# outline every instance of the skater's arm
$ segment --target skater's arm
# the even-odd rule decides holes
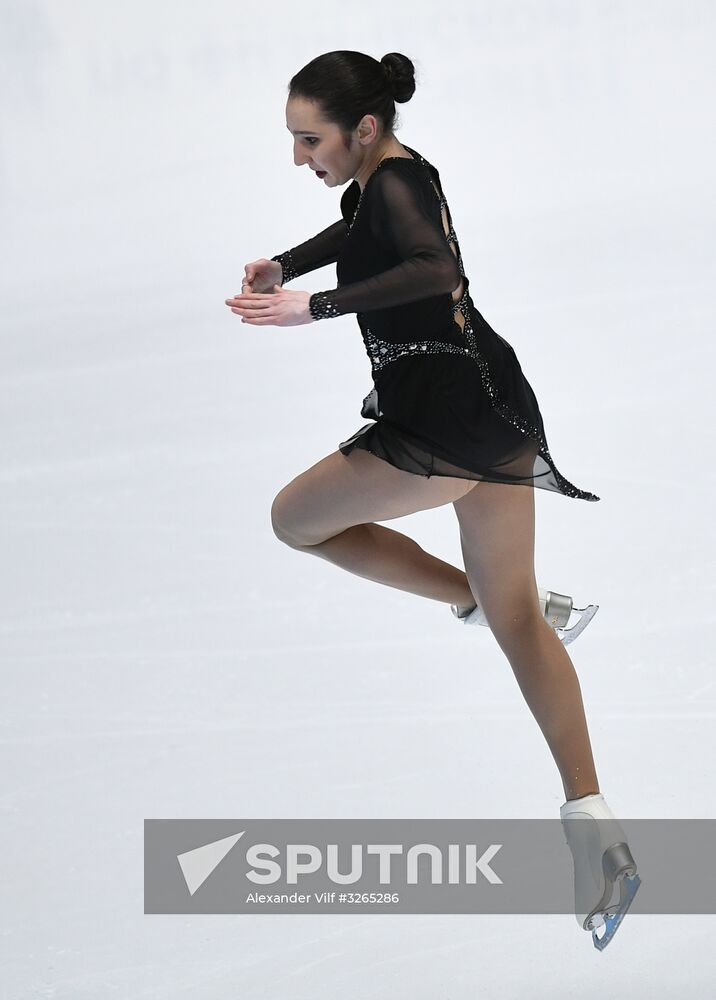
[[[348,227],[346,221],[342,218],[313,237],[300,244],[273,257],[270,259],[280,263],[282,268],[282,285],[294,278],[326,265],[337,261],[348,234]]]
[[[384,309],[452,291],[460,284],[461,275],[457,260],[447,242],[439,217],[439,208],[428,203],[429,192],[412,172],[415,168],[399,160],[382,167],[376,175],[371,177],[358,213],[366,212],[368,218],[360,221],[369,226],[371,234],[389,253],[401,259],[401,263],[369,278],[312,295],[309,304],[312,318],[319,319],[350,313]],[[396,169],[391,169],[396,162],[402,165]]]

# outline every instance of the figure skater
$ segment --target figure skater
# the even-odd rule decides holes
[[[322,558],[363,578],[451,605],[453,614],[467,624],[486,624],[492,631],[546,740],[560,774],[566,799],[559,812],[575,868],[575,917],[601,951],[611,939],[641,882],[624,834],[599,789],[578,678],[566,647],[594,615],[596,605],[574,610],[571,597],[537,587],[534,566],[534,487],[593,502],[600,498],[571,484],[558,470],[549,450],[537,400],[511,345],[490,327],[472,300],[455,229],[437,168],[395,135],[395,102],[406,103],[415,91],[415,66],[407,56],[391,52],[379,61],[361,52],[340,50],[317,56],[291,79],[285,112],[296,166],[306,166],[330,189],[350,183],[340,198],[341,218],[312,238],[269,259],[247,263],[241,293],[225,302],[243,321],[258,326],[295,326],[355,313],[371,366],[374,386],[363,401],[361,416],[371,419],[327,456],[287,484],[273,500],[271,515],[274,534],[290,547]],[[410,538],[379,523],[451,503],[458,519],[465,572],[429,553]],[[286,282],[330,263],[337,265],[337,288],[314,293],[283,288]],[[571,611],[581,611],[577,624],[567,629]]]

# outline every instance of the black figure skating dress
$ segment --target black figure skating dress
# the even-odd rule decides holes
[[[341,197],[342,218],[311,239],[272,258],[283,265],[283,283],[329,263],[337,263],[338,288],[312,294],[309,309],[316,320],[355,312],[372,369],[373,387],[364,400],[360,415],[371,420],[338,446],[344,455],[359,447],[405,471],[424,476],[446,476],[538,487],[579,499],[598,501],[599,496],[575,486],[561,475],[550,454],[537,400],[511,345],[490,327],[471,299],[458,242],[437,169],[414,150],[403,144],[412,157],[384,157],[361,190],[355,179]]]

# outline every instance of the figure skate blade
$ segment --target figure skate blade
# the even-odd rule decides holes
[[[563,627],[557,627],[555,630],[565,646],[574,641],[582,632],[593,618],[599,607],[598,605],[589,605],[583,609],[573,608],[573,612],[581,615],[576,622],[571,628]]]
[[[612,912],[613,906],[608,907],[608,912],[603,914],[606,930],[602,936],[598,938],[596,928],[591,929],[594,947],[601,951],[609,944],[624,917],[628,911],[641,882],[639,875],[635,874],[631,876],[625,876],[619,881],[620,891],[620,899],[616,911]]]

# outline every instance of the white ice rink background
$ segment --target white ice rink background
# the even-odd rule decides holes
[[[617,817],[715,817],[714,497],[714,6],[706,2],[407,2],[261,4],[1,0],[0,5],[0,407],[1,591],[0,994],[8,1000],[400,998],[711,997],[716,974],[713,915],[628,915],[606,951],[599,953],[571,915],[144,915],[143,824],[144,817],[556,817],[564,794],[549,750],[490,631],[459,626],[446,606],[375,584],[281,545],[270,529],[270,503],[280,488],[358,429],[371,374],[354,315],[292,329],[247,326],[223,302],[240,289],[244,263],[291,248],[339,217],[339,194],[295,166],[284,114],[288,79],[312,58],[332,49],[406,53],[417,64],[417,93],[399,109],[398,137],[439,167],[476,306],[512,345],[539,400],[551,453],[565,477],[602,498],[593,504],[537,490],[537,580],[601,610],[570,652],[580,679],[601,788]],[[390,523],[442,558],[461,565],[457,520],[450,505]],[[291,284],[312,292],[336,286],[333,266]],[[681,857],[685,879],[700,878]]]

